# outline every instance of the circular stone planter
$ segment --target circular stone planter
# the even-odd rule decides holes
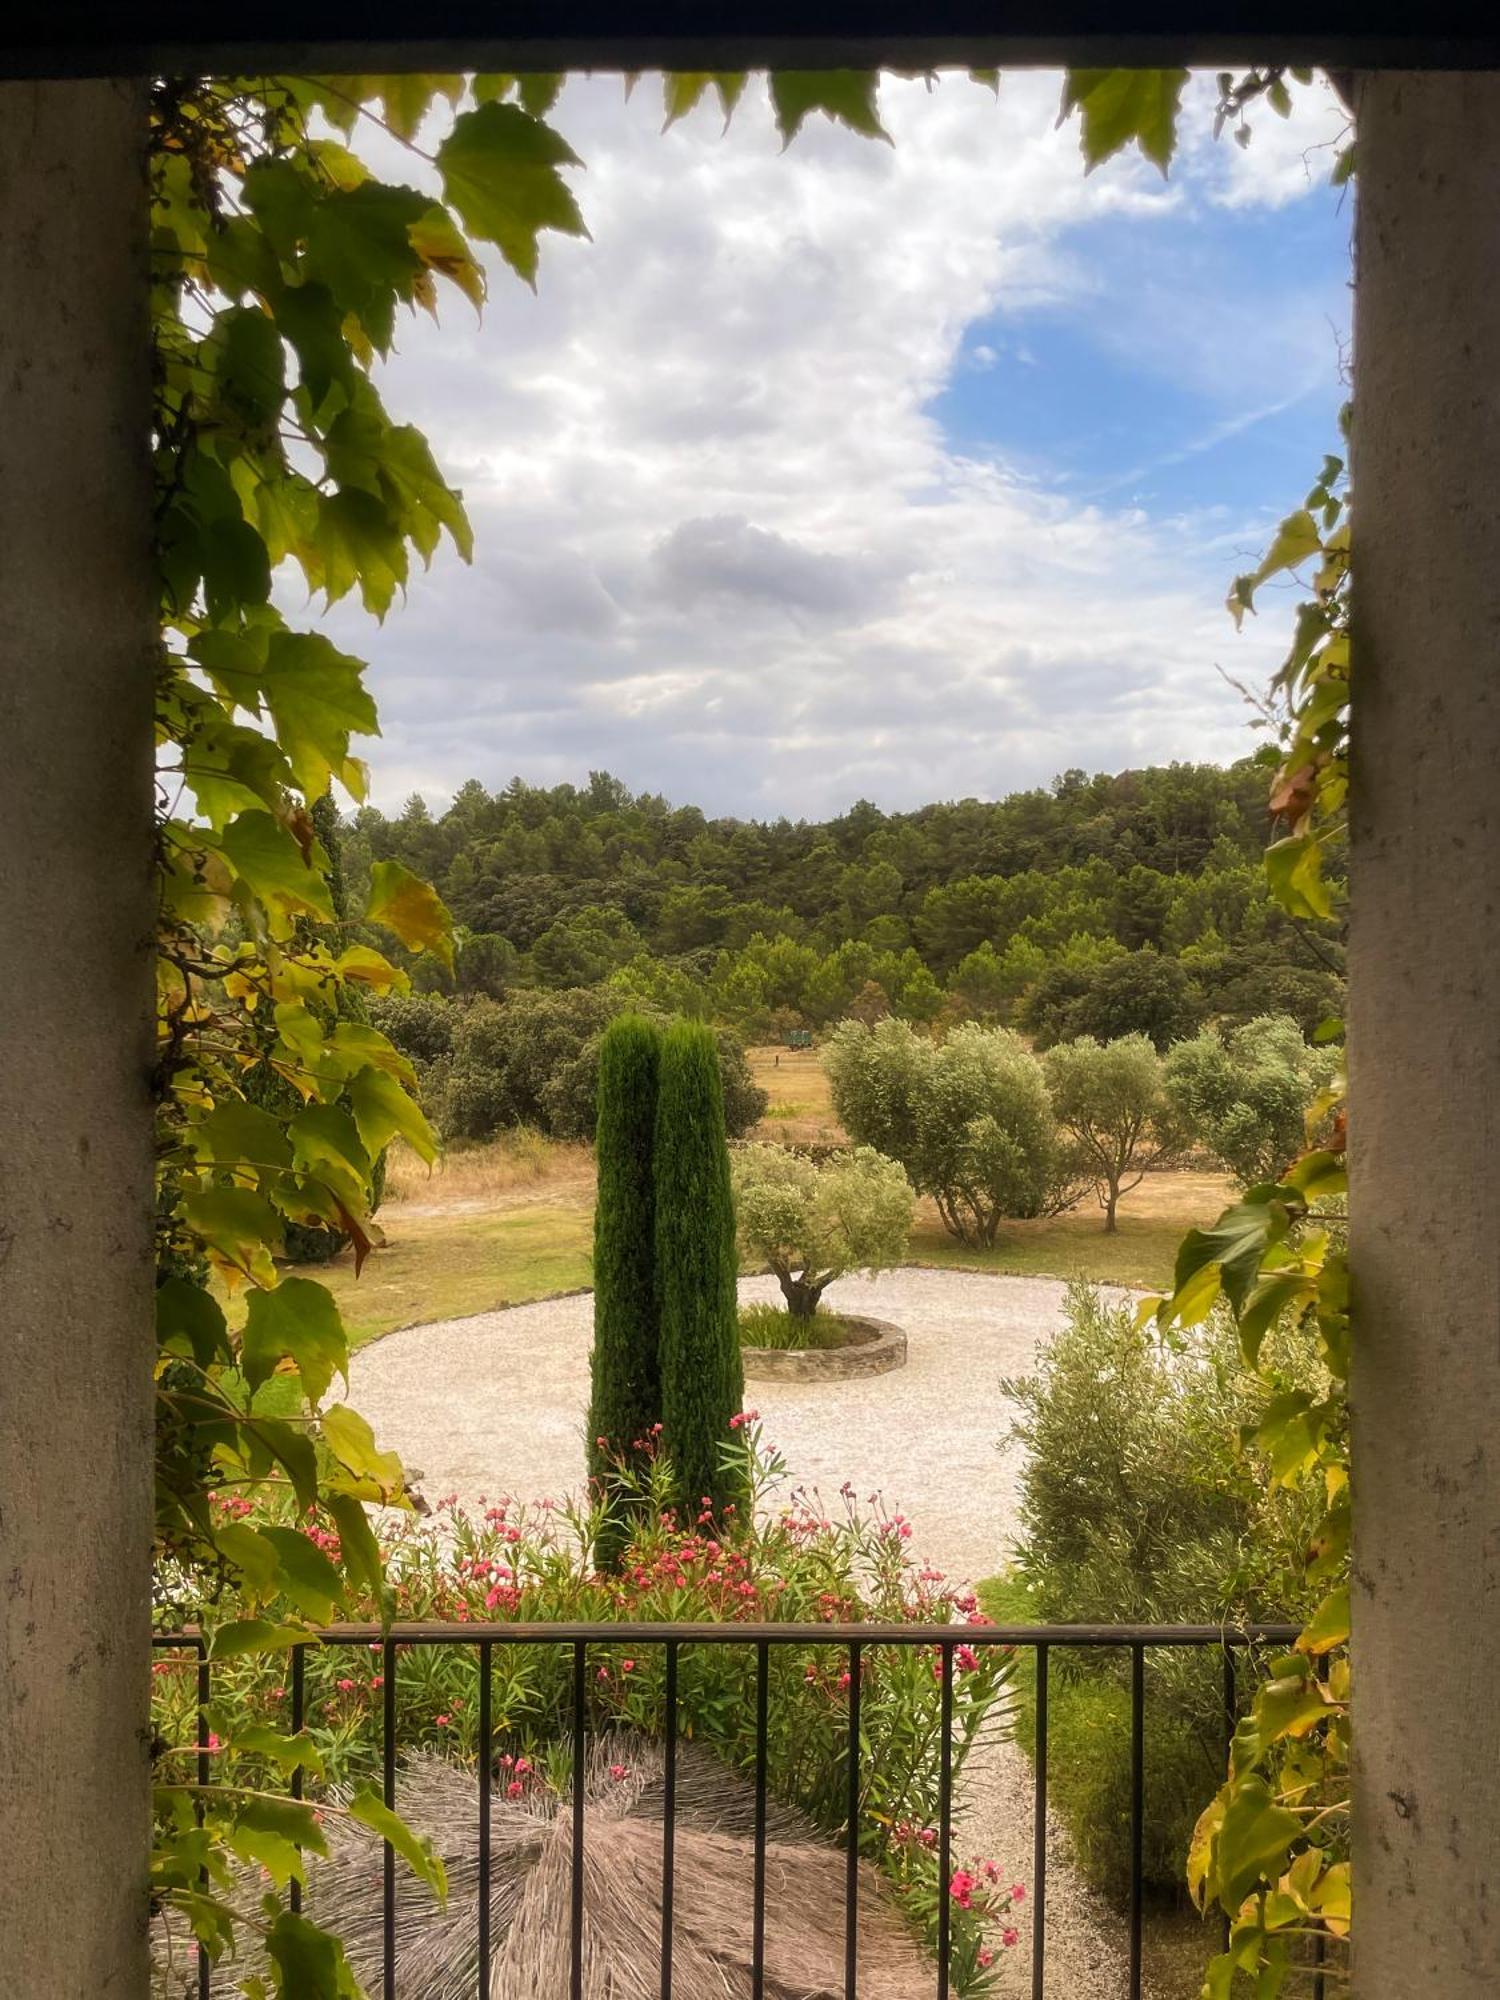
[[[841,1314],[849,1337],[836,1346],[811,1349],[785,1349],[745,1346],[740,1351],[746,1380],[830,1381],[875,1376],[904,1366],[908,1357],[906,1332],[894,1323],[869,1317]]]

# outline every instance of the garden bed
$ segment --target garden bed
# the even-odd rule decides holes
[[[899,1325],[881,1319],[840,1314],[843,1336],[816,1348],[779,1348],[743,1345],[740,1351],[746,1380],[818,1381],[862,1378],[882,1374],[904,1366],[907,1359],[907,1335]]]

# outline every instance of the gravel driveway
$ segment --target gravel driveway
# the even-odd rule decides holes
[[[847,1478],[863,1496],[877,1491],[914,1522],[913,1553],[970,1583],[995,1573],[1007,1559],[1015,1518],[1017,1457],[996,1447],[1009,1419],[997,1383],[1030,1367],[1040,1339],[1059,1324],[1065,1288],[1059,1282],[932,1269],[902,1269],[875,1278],[842,1279],[826,1295],[831,1307],[896,1321],[909,1334],[909,1363],[888,1375],[829,1383],[753,1382],[745,1393],[799,1484],[823,1486],[831,1496]],[[580,1489],[584,1481],[584,1428],[593,1299],[581,1294],[392,1333],[361,1351],[352,1362],[351,1401],[373,1423],[377,1436],[420,1470],[428,1497],[454,1492],[470,1503],[482,1493],[533,1501]],[[746,1299],[778,1297],[774,1279],[752,1277],[741,1284]]]
[[[999,1381],[1030,1370],[1041,1342],[1061,1321],[1066,1287],[1058,1281],[911,1267],[830,1287],[830,1307],[896,1321],[909,1335],[909,1363],[887,1375],[827,1383],[755,1382],[746,1396],[788,1464],[793,1481],[834,1493],[845,1480],[912,1519],[912,1553],[958,1582],[978,1582],[1005,1565],[1016,1529],[1018,1452],[997,1448],[1010,1419]],[[356,1354],[351,1365],[351,1401],[410,1466],[420,1469],[425,1493],[539,1500],[582,1488],[592,1297],[581,1294],[413,1328],[387,1336]],[[1063,1832],[1054,1825],[1049,1832],[1047,1991],[1050,2000],[1118,2000],[1125,1992],[1123,1923],[1068,1866]],[[1007,1874],[1031,1881],[1031,1767],[1015,1747],[1002,1742],[971,1761],[965,1773],[957,1845],[998,1859]],[[998,1994],[1009,2000],[1031,1994],[1028,1911],[1019,1946],[1004,1956]],[[740,1285],[746,1300],[778,1297],[774,1279],[752,1277]]]

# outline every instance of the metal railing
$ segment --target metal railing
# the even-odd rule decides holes
[[[1222,1715],[1226,1758],[1240,1710],[1236,1655],[1257,1644],[1285,1648],[1298,1637],[1292,1624],[1230,1628],[1205,1625],[996,1625],[652,1623],[473,1623],[329,1625],[311,1645],[383,1650],[381,1765],[383,1802],[396,1808],[398,1757],[396,1654],[399,1648],[461,1647],[475,1652],[478,1681],[478,1882],[476,1995],[488,2000],[492,1955],[491,1915],[492,1671],[495,1649],[534,1646],[571,1648],[571,1803],[570,2000],[583,2000],[585,1776],[588,1732],[588,1655],[590,1646],[662,1647],[666,1663],[662,1727],[664,1798],[661,1871],[660,2000],[672,1997],[679,1655],[682,1647],[753,1647],[756,1658],[753,1874],[752,1996],[764,2000],[770,1650],[774,1647],[843,1648],[848,1662],[847,1809],[843,2000],[859,2000],[858,1894],[862,1657],[874,1648],[929,1648],[941,1662],[937,1835],[938,1929],[934,1982],[937,2000],[950,2000],[951,1927],[948,1888],[953,1872],[953,1669],[956,1650],[1004,1647],[1034,1658],[1033,1849],[1031,1896],[1031,1994],[1045,2000],[1047,1932],[1048,1675],[1054,1653],[1069,1649],[1112,1649],[1129,1653],[1130,1733],[1130,1877],[1127,1907],[1129,2000],[1141,2000],[1143,1977],[1146,1663],[1152,1650],[1214,1649],[1222,1655]],[[212,1697],[212,1667],[202,1635],[187,1630],[154,1636],[155,1648],[191,1652],[197,1659],[198,1783],[211,1784],[205,1715]],[[384,1842],[381,2000],[398,2000],[396,1851]],[[293,1733],[304,1727],[306,1644],[291,1648],[290,1723]],[[211,1993],[212,1965],[200,1954],[197,1985],[203,2000]],[[300,1887],[290,1883],[290,1907],[301,1910]],[[303,1793],[300,1769],[289,1782],[292,1797]]]

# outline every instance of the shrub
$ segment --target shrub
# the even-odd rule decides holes
[[[715,1513],[741,1496],[739,1486],[726,1471],[722,1455],[730,1437],[730,1420],[743,1406],[743,1380],[738,1343],[736,1234],[717,1047],[712,1031],[700,1022],[678,1022],[662,1038],[654,1150],[656,1271],[659,1304],[663,1439],[681,1482],[680,1500],[695,1513],[705,1499]]]
[[[600,1035],[593,1035],[580,1048],[575,1057],[560,1068],[544,1088],[543,1097],[550,1128],[557,1136],[590,1139],[594,1136],[597,1101]],[[769,1099],[754,1081],[742,1042],[728,1029],[713,1030],[718,1055],[726,1132],[731,1139],[744,1136],[765,1114]],[[664,1029],[669,1017],[650,1009],[641,1009],[642,1016]]]
[[[1044,1214],[1075,1200],[1040,1064],[1013,1033],[963,1024],[939,1044],[894,1020],[869,1030],[852,1021],[841,1024],[827,1043],[825,1063],[837,1116],[854,1139],[901,1163],[917,1191],[933,1196],[946,1229],[964,1243],[987,1247],[994,1242],[1001,1219]]]
[[[551,1081],[622,1007],[619,999],[594,988],[560,992],[522,991],[499,1003],[480,999],[459,1011],[453,1025],[452,1051],[432,1106],[446,1138],[486,1139],[508,1126],[529,1123],[554,1136],[573,1136],[556,1128],[546,1090]]]
[[[655,1025],[627,1015],[612,1022],[600,1041],[597,1137],[598,1183],[594,1240],[594,1332],[588,1429],[590,1474],[597,1480],[609,1479],[618,1456],[638,1457],[661,1423],[661,1406],[653,1164],[661,1036]],[[596,1553],[603,1559],[619,1555],[617,1532]]]
[[[1149,948],[1109,956],[1089,967],[1063,961],[1049,968],[1027,995],[1020,1010],[1021,1023],[1043,1048],[1087,1034],[1103,1041],[1143,1033],[1159,1052],[1197,1028],[1205,1013],[1204,995],[1180,962]]]
[[[902,1166],[865,1146],[818,1163],[781,1146],[763,1144],[741,1149],[733,1161],[733,1182],[740,1243],[748,1254],[765,1262],[776,1275],[793,1318],[810,1319],[828,1285],[851,1269],[881,1270],[899,1262],[907,1247],[915,1198]]]
[[[1137,1185],[1148,1170],[1169,1155],[1180,1142],[1165,1091],[1161,1058],[1145,1035],[1134,1034],[1101,1045],[1089,1035],[1049,1050],[1044,1066],[1054,1112],[1072,1140],[1079,1172],[1092,1184],[1105,1215],[1105,1231],[1115,1231],[1118,1200]]]
[[[975,1598],[946,1591],[910,1561],[900,1519],[842,1500],[826,1513],[796,1504],[747,1506],[716,1534],[675,1522],[665,1505],[677,1483],[664,1460],[640,1473],[621,1465],[622,1480],[635,1481],[621,1568],[602,1576],[579,1554],[597,1535],[598,1518],[502,1502],[471,1512],[440,1499],[431,1523],[403,1515],[382,1527],[391,1615],[410,1622],[876,1622],[983,1626]],[[862,1663],[860,1853],[886,1873],[919,1932],[932,1944],[944,1888],[937,1879],[938,1760],[933,1752],[943,1689],[933,1656],[923,1648],[867,1648]],[[849,1674],[841,1646],[771,1646],[767,1775],[772,1796],[801,1810],[827,1835],[842,1835],[847,1807]],[[569,1647],[495,1647],[493,1756],[500,1771],[548,1807],[569,1794],[571,1721]],[[305,1654],[306,1725],[321,1758],[304,1780],[314,1804],[357,1782],[379,1781],[384,1662],[379,1655],[312,1645]],[[457,1646],[395,1649],[396,1737],[403,1750],[425,1749],[473,1768],[479,1752],[475,1649]],[[748,1645],[683,1646],[679,1655],[678,1707],[681,1732],[747,1774],[756,1763],[756,1648]],[[665,1669],[662,1650],[603,1643],[590,1646],[587,1728],[661,1735]],[[290,1672],[284,1654],[231,1654],[214,1663],[214,1702],[236,1744],[249,1740],[248,1724],[284,1733]],[[1002,1720],[1013,1664],[1004,1648],[958,1646],[952,1691],[955,1780],[976,1744]],[[159,1654],[153,1679],[154,1719],[164,1758],[181,1760],[201,1738],[194,1655]],[[982,1992],[978,1953],[1000,1949],[1005,1891],[953,1901],[955,1992]],[[753,1422],[733,1433],[741,1468],[735,1483],[764,1501],[786,1468],[764,1453]],[[285,1793],[287,1777],[257,1754],[216,1761],[215,1779]],[[337,1545],[330,1526],[315,1520],[304,1532],[323,1549]],[[246,1503],[218,1497],[216,1509],[238,1519]],[[371,1601],[351,1613],[376,1621],[384,1608]],[[985,1883],[985,1864],[954,1852]]]
[[[1048,1707],[1048,1793],[1050,1806],[1067,1828],[1074,1858],[1087,1879],[1108,1896],[1124,1903],[1130,1888],[1131,1771],[1129,1689],[1117,1676],[1079,1675],[1064,1648],[1052,1650]],[[1161,1654],[1151,1656],[1144,1723],[1143,1881],[1151,1890],[1180,1899],[1184,1892],[1186,1854],[1202,1804],[1223,1780],[1223,1730],[1206,1734],[1163,1698],[1156,1676]],[[999,1623],[1037,1623],[1040,1615],[1029,1589],[1016,1578],[983,1584],[979,1595],[985,1611]],[[1034,1657],[1027,1648],[1019,1657],[1015,1735],[1026,1755],[1035,1758]],[[1212,1656],[1216,1684],[1219,1656]]]
[[[1276,1178],[1305,1145],[1305,1117],[1315,1095],[1336,1074],[1337,1057],[1332,1050],[1310,1048],[1296,1022],[1286,1015],[1263,1016],[1238,1027],[1208,1029],[1170,1050],[1165,1067],[1165,1086],[1178,1115],[1243,1187]]]
[[[437,995],[395,994],[369,1001],[370,1022],[390,1039],[394,1046],[422,1072],[453,1053],[455,1024],[463,1019],[462,1012]]]
[[[1198,1330],[1190,1347],[1173,1346],[1085,1285],[1072,1286],[1064,1326],[1046,1345],[1036,1375],[1003,1385],[1020,1409],[1011,1437],[1025,1449],[1017,1571],[1034,1617],[1044,1622],[1259,1622],[1291,1618],[1308,1606],[1300,1578],[1311,1517],[1304,1499],[1274,1488],[1256,1451],[1242,1443],[1264,1416],[1270,1393],[1263,1380],[1244,1371],[1233,1326],[1217,1317]],[[1128,1817],[1117,1810],[1129,1773],[1129,1730],[1119,1724],[1126,1668],[1122,1655],[1058,1653],[1057,1706],[1064,1733],[1053,1741],[1055,1795],[1088,1873],[1101,1887],[1116,1888],[1128,1877]],[[1166,1890],[1180,1887],[1187,1835],[1222,1759],[1221,1665],[1217,1654],[1182,1650],[1152,1656],[1149,1713],[1154,1710],[1152,1796],[1161,1802],[1150,1881]],[[1287,1381],[1323,1393],[1316,1366],[1298,1335],[1279,1333],[1272,1337]]]
[[[755,1302],[741,1305],[738,1316],[740,1347],[780,1350],[817,1349],[839,1345],[844,1322],[835,1315],[821,1311],[806,1316],[794,1315],[788,1310],[769,1302]]]

